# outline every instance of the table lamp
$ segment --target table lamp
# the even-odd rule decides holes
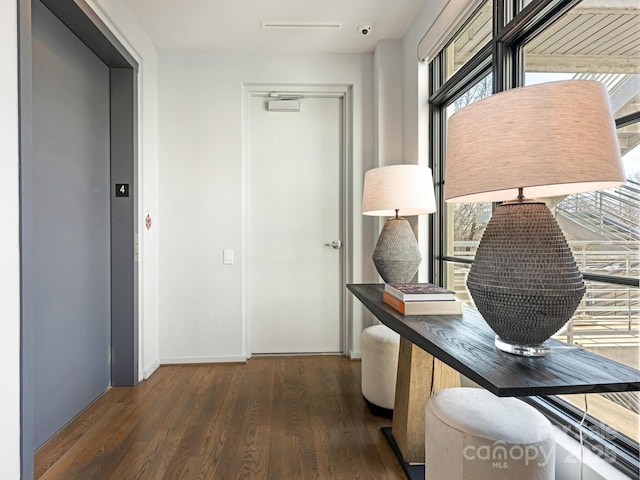
[[[448,123],[445,181],[445,201],[450,202],[504,202],[496,207],[482,237],[467,279],[467,287],[479,311],[496,334],[495,344],[502,351],[527,356],[544,356],[550,352],[546,340],[555,333],[571,318],[585,291],[583,279],[562,231],[544,202],[525,197],[542,198],[610,188],[624,183],[624,173],[606,86],[596,81],[568,80],[512,89],[476,102],[453,114]]]
[[[435,200],[431,170],[427,167],[419,165],[400,164],[371,169],[365,173],[362,210],[363,215],[378,216],[394,216],[386,221],[378,239],[373,255],[373,261],[378,272],[386,283],[406,283],[411,281],[417,271],[421,260],[421,256],[415,236],[409,223],[404,216],[427,214],[435,212]]]

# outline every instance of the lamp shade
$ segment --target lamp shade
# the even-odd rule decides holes
[[[525,195],[530,198],[541,198],[611,188],[624,183],[624,172],[615,128],[606,87],[600,82],[584,80],[569,80],[522,87],[499,93],[474,103],[453,114],[448,123],[445,187],[445,200],[449,202],[483,202],[508,200],[518,197],[518,187],[523,187]]]
[[[364,178],[362,213],[371,216],[395,216],[398,209],[398,215],[403,216],[426,214],[435,212],[436,208],[431,169],[421,165],[400,164],[377,168],[367,171]]]

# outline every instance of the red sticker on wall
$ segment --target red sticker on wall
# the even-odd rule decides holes
[[[149,233],[151,229],[152,225],[151,211],[146,211],[145,222],[145,226],[147,233]]]

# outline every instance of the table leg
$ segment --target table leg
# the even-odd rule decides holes
[[[393,437],[406,463],[425,463],[425,411],[428,400],[434,393],[442,389],[460,386],[459,373],[453,369],[401,336],[400,342],[392,430]]]

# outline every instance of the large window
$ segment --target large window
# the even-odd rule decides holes
[[[445,204],[442,198],[447,120],[452,113],[476,100],[510,88],[561,79],[591,79],[603,82],[608,88],[627,177],[625,185],[614,189],[545,200],[563,230],[586,281],[587,291],[573,318],[555,337],[638,368],[639,351],[640,303],[638,280],[640,273],[640,66],[640,11],[627,0],[548,0],[509,2],[503,3],[484,2],[454,37],[430,63],[431,161],[439,204],[439,215],[433,219],[431,246],[434,260],[433,280],[456,291],[473,306],[472,300],[466,289],[465,280],[483,231],[492,213],[492,204]],[[638,475],[639,399],[637,392],[620,394],[580,395],[530,399],[541,409],[570,432],[587,439],[598,454],[628,473]],[[462,55],[464,45],[476,45],[472,54]],[[514,15],[511,10],[512,4],[519,10]],[[486,32],[489,22],[492,26],[490,35]]]

